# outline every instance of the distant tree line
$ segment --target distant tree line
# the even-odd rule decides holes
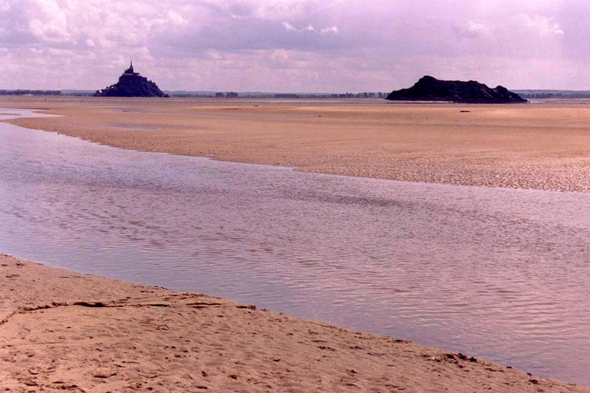
[[[316,98],[322,99],[331,98],[384,98],[389,94],[384,92],[341,93],[336,94],[332,93],[248,93],[226,92],[211,92],[171,91],[166,91],[171,97],[184,98],[204,98],[208,97],[227,98],[235,98],[239,97],[248,98]],[[16,90],[6,90],[0,90],[0,95],[24,95],[47,96],[91,96],[96,92],[83,90],[24,90],[20,89]],[[560,98],[557,94],[554,98]],[[590,92],[588,96],[590,99]]]
[[[231,98],[241,97],[246,98],[318,98],[383,98],[387,97],[388,93],[382,92],[372,92],[350,93],[332,94],[334,93],[260,93],[252,94],[254,93],[217,92],[213,95],[199,95],[202,97]],[[183,94],[177,94],[172,91],[171,96],[182,97],[187,97],[196,96],[198,95]]]
[[[517,93],[523,98],[530,99],[585,99],[590,98],[590,92],[586,91],[575,91],[569,92],[565,91],[561,92],[521,92],[523,91]]]
[[[62,95],[61,91],[55,90],[0,90],[0,95],[48,95],[53,96]]]
[[[332,94],[333,99],[334,98],[383,98],[387,97],[388,93],[380,92],[362,92],[360,93],[354,93],[336,94]]]

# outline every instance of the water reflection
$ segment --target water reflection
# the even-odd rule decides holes
[[[283,168],[211,161],[207,159],[132,152],[88,143],[72,138],[0,124],[0,251],[61,267],[182,290],[192,290],[257,304],[261,307],[441,347],[519,367],[540,375],[590,385],[587,370],[590,366],[590,308],[588,304],[590,215],[588,209],[590,194],[497,189],[397,182],[300,173]]]

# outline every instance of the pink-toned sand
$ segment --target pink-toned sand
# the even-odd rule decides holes
[[[380,100],[345,100],[339,103],[327,102],[295,102],[267,100],[163,99],[142,99],[50,98],[46,100],[33,97],[0,98],[0,108],[39,108],[64,117],[47,119],[21,119],[12,122],[23,126],[53,131],[113,146],[144,151],[164,152],[187,155],[210,155],[217,159],[297,167],[301,171],[412,181],[449,183],[454,184],[588,192],[590,188],[590,101],[554,101],[540,105],[441,105],[395,104]]]
[[[303,392],[590,392],[588,388],[536,377],[515,369],[441,350],[394,339],[356,332],[314,321],[300,319],[197,293],[183,293],[72,272],[0,255],[0,392]]]

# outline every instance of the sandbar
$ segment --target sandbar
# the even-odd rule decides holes
[[[300,171],[407,181],[444,183],[464,185],[589,192],[590,183],[590,100],[548,101],[539,104],[493,105],[394,103],[383,100],[353,100],[331,101],[227,99],[160,99],[54,98],[19,97],[0,99],[0,107],[37,109],[64,117],[18,119],[9,121],[24,127],[53,131],[120,148],[194,156],[209,156],[221,160],[295,167]]]

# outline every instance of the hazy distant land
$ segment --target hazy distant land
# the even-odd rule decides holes
[[[383,99],[390,93],[384,92],[344,92],[338,93],[316,92],[295,92],[285,93],[277,92],[251,91],[237,92],[197,90],[162,90],[171,97],[185,98],[279,98],[287,96],[304,99],[308,98],[321,99],[360,99],[364,98],[379,99]],[[513,89],[513,92],[526,99],[590,99],[590,90],[575,90]],[[53,96],[57,95],[66,96],[93,96],[97,90],[68,89],[58,90],[4,89],[0,91],[0,96],[6,95],[17,96],[27,95],[38,96]]]

